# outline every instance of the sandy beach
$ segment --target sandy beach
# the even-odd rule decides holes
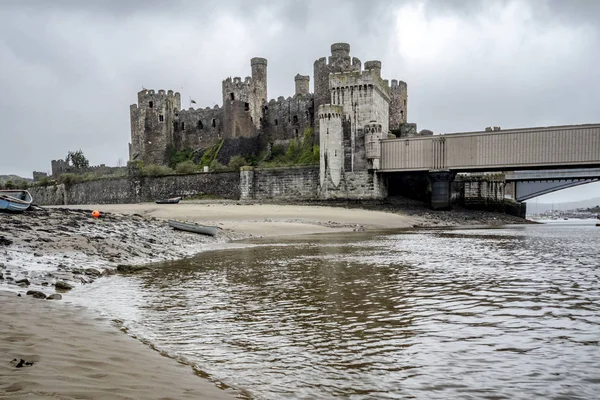
[[[195,374],[190,366],[162,356],[145,345],[121,332],[107,320],[95,317],[92,313],[60,302],[43,300],[49,296],[60,299],[76,286],[90,284],[103,276],[135,266],[188,257],[199,252],[227,247],[237,240],[244,238],[409,228],[419,226],[440,226],[440,214],[388,212],[355,208],[302,205],[242,204],[234,202],[191,202],[175,205],[139,204],[48,207],[19,214],[0,214],[0,285],[2,308],[0,315],[0,350],[5,356],[0,365],[0,398],[121,399],[196,398],[230,398],[241,392],[223,391],[214,383]],[[220,228],[216,236],[212,237],[172,230],[167,224],[168,218],[216,226]],[[477,224],[519,221],[512,217],[489,213],[484,220],[474,216],[469,222]],[[461,217],[447,220],[441,224],[455,225],[465,219]],[[98,220],[91,217],[92,209],[100,210],[102,216]]]

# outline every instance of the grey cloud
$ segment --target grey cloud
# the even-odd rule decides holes
[[[491,124],[505,127],[596,122],[600,88],[595,67],[599,62],[600,46],[597,23],[600,2],[547,0],[525,2],[478,0],[332,1],[270,0],[198,1],[134,0],[78,1],[74,0],[0,1],[0,117],[0,173],[15,173],[30,176],[32,170],[49,170],[51,158],[64,157],[69,150],[82,148],[92,163],[116,164],[118,159],[126,159],[129,136],[129,107],[142,87],[179,90],[183,99],[193,98],[201,108],[221,103],[221,80],[228,76],[247,76],[250,72],[249,58],[260,55],[269,59],[269,97],[292,95],[294,74],[312,74],[313,60],[329,55],[329,44],[340,41],[351,43],[353,55],[363,60],[381,59],[385,77],[406,80],[409,88],[409,119],[437,132],[480,129]],[[440,17],[457,19],[457,30],[471,25],[495,7],[513,4],[532,4],[529,35],[545,34],[559,28],[568,33],[585,29],[586,36],[572,36],[586,41],[571,43],[570,58],[556,62],[553,48],[535,48],[536,55],[521,53],[518,43],[505,51],[507,59],[497,57],[502,38],[473,47],[480,37],[458,37],[471,43],[447,43],[433,61],[415,57],[432,51],[428,47],[399,51],[403,42],[411,42],[433,33],[430,23]],[[396,12],[401,6],[423,4],[426,21],[400,21],[418,30],[409,37],[398,37]]]

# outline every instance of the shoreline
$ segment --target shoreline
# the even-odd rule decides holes
[[[64,397],[91,396],[95,398],[140,398],[139,387],[153,382],[155,387],[142,398],[172,397],[177,390],[169,385],[182,375],[181,387],[197,382],[197,389],[177,393],[175,398],[233,398],[233,394],[225,392],[192,367],[162,356],[156,351],[147,351],[150,347],[122,332],[103,318],[95,318],[74,306],[41,300],[25,294],[30,289],[40,293],[40,299],[52,294],[67,295],[70,288],[91,283],[97,278],[115,273],[118,269],[130,272],[140,266],[185,258],[201,252],[232,247],[238,240],[326,233],[339,233],[386,230],[405,230],[467,226],[471,227],[512,224],[517,218],[501,214],[487,213],[484,220],[475,211],[470,219],[459,213],[430,211],[390,212],[353,207],[318,205],[263,204],[222,201],[186,201],[177,205],[137,204],[57,206],[15,214],[0,213],[0,225],[7,228],[0,233],[0,295],[4,311],[0,319],[0,347],[12,359],[36,362],[32,367],[18,368],[6,362],[0,371],[9,381],[0,380],[0,389],[15,395],[36,394],[51,392]],[[166,223],[169,218],[216,226],[220,228],[216,238],[172,230]],[[70,378],[91,379],[86,389],[61,377],[61,370],[67,370]],[[106,374],[105,368],[141,377],[137,384],[124,382],[117,372]],[[145,367],[158,371],[168,370],[171,378],[164,380],[142,371]],[[94,208],[102,213],[101,219],[92,219],[91,212]],[[104,350],[90,353],[89,346],[99,346]],[[214,394],[204,395],[214,389],[221,397]],[[109,380],[93,377],[109,375]],[[117,357],[125,351],[129,357]]]

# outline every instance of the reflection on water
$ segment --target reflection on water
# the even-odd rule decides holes
[[[378,399],[533,399],[593,399],[600,393],[600,228],[589,226],[529,226],[504,229],[434,231],[376,235],[319,236],[281,241],[276,245],[257,245],[241,250],[216,251],[132,277],[112,277],[76,291],[71,297],[124,321],[128,328],[174,356],[187,360],[220,381],[246,390],[258,399],[304,399],[325,398]]]

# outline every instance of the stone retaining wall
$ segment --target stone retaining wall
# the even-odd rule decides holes
[[[319,166],[307,166],[305,167],[273,168],[243,168],[240,172],[240,199],[245,200],[313,200],[318,198],[319,188]]]
[[[29,188],[36,205],[92,204],[110,204],[148,202],[158,199],[183,195],[188,196],[210,196],[227,199],[240,199],[240,175],[236,172],[226,172],[224,173],[203,173],[184,175],[170,175],[158,177],[135,177],[106,179],[72,184]]]

